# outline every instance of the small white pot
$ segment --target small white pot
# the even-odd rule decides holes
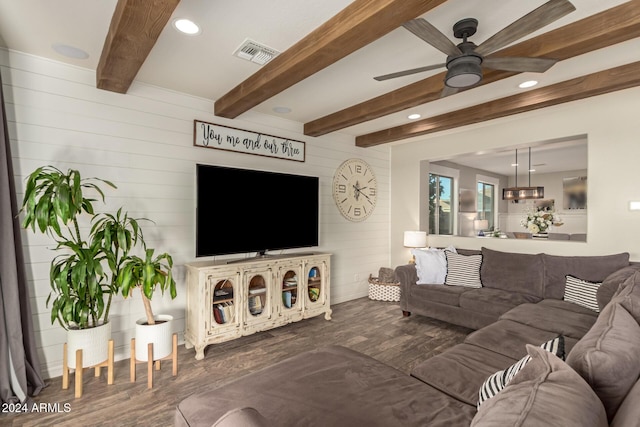
[[[111,337],[111,323],[107,323],[99,326],[85,329],[69,329],[67,332],[67,366],[72,369],[76,369],[76,350],[82,349],[82,362],[83,368],[97,365],[108,359],[108,343]]]
[[[146,325],[147,321],[146,317],[136,320],[135,348],[136,359],[140,361],[148,361],[148,343],[153,343],[153,360],[159,360],[171,354],[172,350],[172,333],[171,322],[174,318],[169,315],[155,315],[154,320],[163,322],[152,325]]]

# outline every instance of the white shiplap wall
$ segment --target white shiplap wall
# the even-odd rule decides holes
[[[126,96],[95,89],[95,72],[16,52],[0,50],[0,61],[18,198],[22,198],[25,177],[37,167],[50,164],[62,169],[79,169],[84,177],[95,176],[112,181],[118,186],[117,190],[106,190],[106,205],[95,205],[98,210],[114,211],[121,205],[133,216],[150,218],[156,223],[143,226],[147,243],[158,251],[171,253],[177,265],[178,298],[173,301],[158,294],[152,301],[155,313],[171,313],[175,317],[174,330],[181,333],[184,329],[185,297],[186,290],[183,264],[195,260],[195,166],[196,162],[307,175],[320,177],[320,246],[314,249],[332,253],[332,304],[367,295],[367,276],[389,263],[389,148],[362,149],[355,147],[353,138],[338,133],[318,138],[304,137],[300,123],[249,112],[234,121],[213,116],[213,101],[142,84],[134,83]],[[44,376],[53,377],[61,374],[62,348],[66,335],[61,327],[50,323],[50,313],[45,304],[49,292],[48,269],[54,254],[52,241],[45,236],[23,232],[23,241],[37,342]],[[303,163],[194,147],[192,130],[194,119],[202,120],[306,141],[306,162]],[[335,169],[345,160],[352,157],[363,158],[373,166],[380,187],[376,211],[366,222],[350,223],[342,218],[334,205],[331,194],[331,182]],[[135,320],[144,316],[142,304],[137,295],[127,300],[117,297],[113,305],[111,319],[117,359],[128,358],[128,343],[134,332]]]

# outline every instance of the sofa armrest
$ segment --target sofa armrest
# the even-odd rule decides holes
[[[608,276],[607,276],[598,289],[596,297],[601,312],[617,292],[621,284],[625,282],[630,277],[640,270],[640,264],[633,264],[616,271]]]
[[[400,303],[401,309],[404,311],[408,311],[408,298],[411,292],[410,291],[411,287],[416,285],[416,283],[418,280],[417,272],[415,264],[407,264],[396,267],[395,272],[396,278],[400,283],[401,288]]]

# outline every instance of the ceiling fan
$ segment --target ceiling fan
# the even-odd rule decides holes
[[[547,58],[519,57],[503,57],[487,56],[513,42],[557,20],[576,9],[569,0],[551,0],[509,25],[479,45],[467,40],[476,33],[478,22],[475,18],[462,19],[453,25],[454,36],[463,40],[457,46],[445,35],[424,19],[420,18],[403,23],[403,27],[434,47],[448,55],[445,63],[436,64],[374,77],[375,80],[381,81],[446,67],[445,87],[441,96],[443,97],[457,93],[461,89],[477,85],[482,79],[482,68],[519,72],[545,72],[558,61]]]

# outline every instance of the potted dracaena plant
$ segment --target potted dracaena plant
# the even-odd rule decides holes
[[[124,264],[129,258],[130,251],[139,243],[145,243],[137,219],[131,218],[119,208],[115,216],[107,213],[94,214],[93,203],[96,199],[86,198],[83,192],[88,190],[97,194],[104,203],[104,193],[98,184],[102,183],[113,188],[117,188],[112,182],[96,178],[83,179],[77,170],[69,170],[65,173],[52,166],[45,166],[37,169],[28,176],[22,208],[24,214],[23,227],[51,236],[57,243],[55,250],[62,252],[52,260],[50,271],[51,292],[47,301],[47,306],[51,301],[51,322],[58,321],[68,332],[68,367],[75,368],[75,349],[83,348],[83,366],[91,366],[106,360],[111,327],[109,320],[109,313],[113,296],[118,293],[118,278]],[[82,236],[80,224],[83,216],[89,218],[91,226],[87,238]]]
[[[163,253],[154,257],[154,249],[145,249],[145,257],[143,258],[133,255],[127,257],[118,276],[118,284],[124,297],[131,296],[135,288],[139,288],[144,306],[146,317],[136,320],[136,333],[135,358],[140,361],[148,361],[147,345],[153,342],[153,350],[152,361],[163,359],[172,353],[172,341],[171,324],[172,316],[165,314],[154,315],[152,309],[150,300],[152,299],[154,291],[159,288],[163,294],[168,289],[172,299],[176,297],[176,284],[172,274],[173,260],[169,254]]]

